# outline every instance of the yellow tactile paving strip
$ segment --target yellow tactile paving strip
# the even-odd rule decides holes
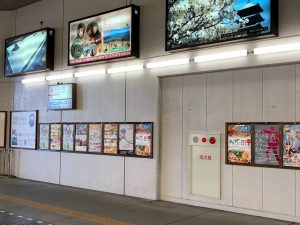
[[[24,199],[8,195],[0,194],[0,199],[3,200],[7,201],[20,205],[22,205],[34,208],[41,209],[61,214],[65,216],[72,217],[91,222],[98,223],[106,225],[134,225],[129,223],[128,223],[103,217],[99,216],[92,215],[78,211],[63,208],[42,203]]]

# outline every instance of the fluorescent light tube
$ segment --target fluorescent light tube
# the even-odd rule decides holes
[[[146,68],[156,68],[167,67],[181,65],[188,64],[190,63],[190,59],[188,58],[182,58],[180,59],[170,60],[157,62],[149,63],[146,64]]]
[[[236,51],[231,51],[219,53],[214,54],[210,54],[198,56],[194,58],[194,61],[197,62],[204,62],[220,60],[234,58],[247,56],[248,54],[247,50],[238,50]]]
[[[81,72],[77,72],[73,75],[78,78],[79,77],[84,77],[93,76],[102,75],[106,74],[106,70],[104,69],[100,70],[90,71]]]
[[[141,63],[140,65],[136,65],[130,66],[121,67],[111,68],[107,69],[107,73],[109,74],[118,73],[127,72],[134,71],[143,70],[144,68],[144,67]]]
[[[71,78],[73,78],[73,73],[69,73],[68,74],[64,74],[56,75],[48,76],[47,75],[46,80],[50,81],[55,80],[57,80]]]
[[[31,78],[23,79],[22,82],[24,84],[32,83],[41,82],[45,81],[45,77],[38,77],[36,78]]]
[[[284,52],[291,51],[300,50],[300,42],[296,42],[298,43],[285,44],[281,45],[277,45],[265,47],[255,48],[254,50],[254,54],[256,55],[269,54],[273,53]]]

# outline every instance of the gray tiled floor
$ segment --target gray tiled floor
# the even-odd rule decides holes
[[[104,193],[48,184],[17,179],[0,179],[0,194],[12,196],[37,202],[68,209],[76,210],[81,212],[137,225],[164,225],[168,224],[177,225],[273,225],[297,225],[294,223],[250,216],[203,208],[161,201],[153,201]],[[23,216],[49,222],[58,225],[93,225],[100,224],[86,221],[70,216],[65,216],[61,214],[43,209],[34,208],[7,201],[0,200],[0,209],[5,209],[19,214]]]

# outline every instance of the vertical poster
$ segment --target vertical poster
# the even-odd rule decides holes
[[[287,124],[283,125],[283,166],[290,167],[300,167],[300,124]]]
[[[102,124],[89,124],[89,152],[100,153],[101,153],[102,149]]]
[[[11,115],[11,128],[10,135],[11,133],[10,147],[13,148],[34,149],[36,149],[37,123],[37,111],[25,111],[21,112],[12,112]]]
[[[86,152],[87,152],[87,148],[88,134],[88,124],[76,124],[76,128],[75,143],[75,151]]]
[[[255,164],[259,165],[274,166],[279,166],[281,161],[280,158],[280,125],[254,125],[254,154],[255,154],[254,158]]]
[[[229,163],[250,164],[251,162],[251,125],[249,124],[229,124],[227,127],[227,160]]]
[[[104,151],[102,151],[106,154],[118,154],[118,124],[104,124]]]
[[[49,149],[50,135],[50,125],[48,124],[40,124],[39,129],[39,149],[42,150],[47,150]]]
[[[61,124],[51,124],[50,127],[50,150],[60,151],[61,149],[61,136],[62,138]]]
[[[152,123],[139,123],[141,124],[136,124],[135,130],[136,134],[135,143],[135,154],[136,156],[140,156],[151,157],[152,155],[152,128]]]
[[[74,151],[74,137],[75,125],[73,124],[63,124],[63,150],[66,151]]]
[[[134,124],[120,124],[119,127],[119,148],[120,154],[125,155],[132,155],[134,152]]]
[[[5,147],[6,130],[6,120],[7,116],[6,112],[0,112],[0,145],[1,149],[3,147]]]

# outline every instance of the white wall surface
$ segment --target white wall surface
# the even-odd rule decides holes
[[[298,84],[299,70],[299,65],[291,64],[292,65],[268,67],[205,74],[194,76],[186,76],[162,79],[162,135],[161,139],[162,145],[161,151],[162,169],[161,183],[162,199],[238,212],[289,220],[299,222],[299,206],[300,198],[298,192],[299,178],[299,171],[267,168],[259,168],[225,165],[225,122],[247,122],[251,121],[264,122],[296,121],[296,110],[299,106],[296,100],[300,88]],[[187,136],[189,131],[221,132],[222,141],[221,146],[221,200],[214,200],[209,198],[192,196],[188,191],[188,167],[189,163],[187,155],[188,149]]]

